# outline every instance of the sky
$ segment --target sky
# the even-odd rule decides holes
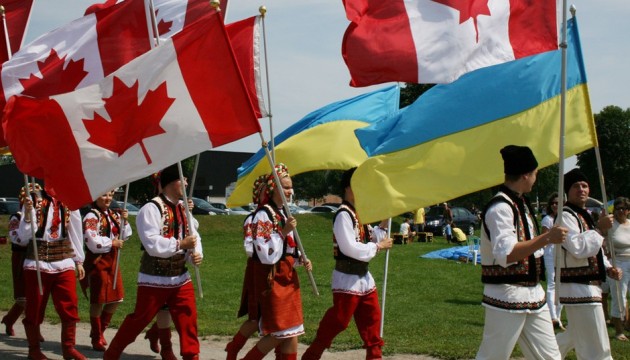
[[[229,0],[226,22],[228,23],[258,14],[259,5],[265,5],[267,9],[265,20],[266,30],[271,112],[273,116],[273,131],[276,135],[307,114],[330,103],[345,99],[389,85],[384,84],[363,88],[353,88],[349,86],[350,76],[341,55],[341,44],[343,35],[349,23],[345,17],[345,12],[341,0]],[[630,58],[630,49],[628,37],[630,33],[630,7],[626,0],[575,0],[568,3],[576,5],[593,111],[597,113],[608,104],[630,109],[630,93],[626,90],[630,82],[630,72],[627,65]],[[51,30],[82,16],[85,8],[96,1],[86,0],[34,0],[34,6],[25,44]],[[261,143],[259,135],[252,136],[218,148],[216,150],[251,152],[258,151]],[[261,119],[265,139],[269,139],[269,119]]]

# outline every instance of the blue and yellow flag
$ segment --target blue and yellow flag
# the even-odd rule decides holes
[[[561,112],[561,50],[556,50],[470,72],[451,84],[435,86],[398,114],[388,119],[355,132],[361,144],[370,156],[355,172],[352,183],[358,213],[364,222],[371,222],[397,215],[421,207],[432,205],[493,186],[503,182],[503,165],[499,150],[509,144],[529,146],[533,151],[541,168],[558,162]],[[568,31],[565,154],[570,156],[595,146],[596,138],[577,26],[574,19],[569,22]]]
[[[275,161],[285,163],[292,175],[317,170],[342,170],[357,166],[367,159],[367,154],[361,147],[355,135],[354,130],[386,118],[399,111],[400,90],[398,86],[392,86],[357,96],[353,98],[333,103],[310,113],[275,137]],[[236,206],[250,203],[252,199],[252,185],[257,177],[270,171],[269,163],[265,156],[264,149],[261,149],[238,169],[238,177],[235,189],[227,201],[228,206]]]

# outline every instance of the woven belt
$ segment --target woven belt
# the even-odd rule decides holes
[[[177,254],[168,258],[163,258],[153,257],[144,252],[141,261],[140,272],[150,275],[159,276],[178,276],[186,273],[187,271],[185,264],[185,254]]]
[[[363,276],[368,272],[368,262],[363,262],[348,260],[341,260],[337,259],[335,266],[335,270],[347,274]]]
[[[62,239],[55,241],[37,241],[37,250],[38,260],[48,262],[60,261],[65,259],[72,258],[75,256],[70,239]],[[28,259],[35,260],[34,251],[32,245],[28,245],[27,248],[26,258]]]

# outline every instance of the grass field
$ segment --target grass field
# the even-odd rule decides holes
[[[438,237],[431,243],[416,243],[394,246],[389,255],[384,333],[385,354],[426,354],[445,359],[473,359],[480,342],[483,329],[483,308],[480,304],[482,291],[480,279],[480,266],[453,261],[424,259],[419,257],[429,251],[450,247],[443,238]],[[204,298],[197,300],[200,335],[233,335],[241,324],[241,319],[236,319],[245,261],[241,235],[242,216],[198,216],[204,251],[204,262],[200,268]],[[319,321],[332,302],[330,288],[331,274],[334,263],[332,256],[331,215],[297,215],[299,234],[308,255],[314,265],[314,276],[320,295],[314,296],[304,269],[299,269],[301,283],[306,332],[299,340],[308,344],[313,340]],[[114,316],[112,324],[118,326],[135,305],[135,286],[140,256],[139,241],[135,233],[123,252],[121,265],[126,292],[125,301]],[[2,245],[0,249],[0,281],[6,285],[0,288],[0,309],[6,311],[12,305],[12,294],[10,268],[10,245]],[[353,323],[349,328],[335,339],[332,351],[361,348],[361,341]],[[374,276],[381,296],[384,274],[385,254],[381,253],[370,265],[370,270]],[[630,344],[611,340],[614,359],[630,359]],[[82,296],[79,301],[81,319],[88,320],[88,303]],[[0,235],[6,235],[7,216],[0,216]],[[51,305],[47,312],[49,321],[59,321]],[[512,356],[522,356],[517,347]],[[399,222],[391,227],[397,230]]]

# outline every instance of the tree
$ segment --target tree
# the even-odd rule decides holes
[[[599,113],[595,115],[595,124],[605,182],[606,191],[609,199],[613,197],[630,195],[630,183],[627,178],[630,173],[630,141],[630,109],[624,110],[616,106],[607,106]],[[591,186],[590,191],[592,197],[602,199],[601,189],[594,148],[577,155],[577,164],[590,181]]]
[[[420,96],[425,92],[434,86],[434,84],[420,84],[406,83],[404,87],[401,89],[400,98],[400,107],[402,108],[407,106],[413,103]]]
[[[299,199],[309,199],[307,200],[314,202],[321,199],[328,194],[340,194],[339,184],[343,171],[337,170],[321,170],[319,171],[313,171],[296,175],[292,178],[295,191]]]

